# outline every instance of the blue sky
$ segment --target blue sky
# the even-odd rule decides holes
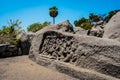
[[[80,17],[85,17],[87,18],[90,12],[91,13],[102,14],[107,13],[112,10],[119,9],[120,9],[120,0],[1,0],[0,3],[0,28],[5,25],[7,25],[7,23],[10,19],[15,20],[19,19],[22,23],[21,25],[23,29],[26,29],[28,26],[29,25],[36,22],[40,22],[41,23],[45,21],[49,21],[52,22],[52,18],[49,15],[49,8],[53,6],[54,6],[58,7],[59,13],[59,14],[56,18],[56,23],[58,23],[66,20],[70,20],[70,21],[73,25],[75,19],[76,20],[82,18]]]

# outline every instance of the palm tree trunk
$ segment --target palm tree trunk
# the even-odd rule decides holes
[[[55,17],[53,17],[53,24],[55,24]]]

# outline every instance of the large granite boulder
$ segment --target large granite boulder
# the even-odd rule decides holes
[[[34,33],[27,33],[23,30],[20,30],[16,32],[17,37],[16,35],[17,40],[13,42],[15,42],[15,44],[10,44],[10,42],[9,41],[4,43],[5,44],[0,44],[0,58],[2,58],[14,56],[24,55],[29,53],[31,42],[34,36]],[[8,37],[6,38],[6,35],[5,36],[6,40],[7,39],[11,38],[9,37]]]
[[[0,44],[0,58],[10,57],[15,56],[17,56],[22,55],[18,52],[18,48],[14,45],[6,44]]]
[[[61,23],[57,24],[56,29],[57,27],[57,30],[64,32],[74,32],[72,24],[69,22],[69,20],[65,21]]]
[[[74,34],[87,35],[88,31],[79,27],[75,27],[74,30]]]
[[[30,41],[29,37],[25,31],[24,30],[20,30],[16,32],[17,35],[17,39],[20,39],[18,43],[18,48],[21,50],[18,52],[21,52],[21,54],[28,54],[29,52],[30,46],[30,42],[28,41]]]
[[[69,32],[69,33],[74,33],[73,27],[72,24],[68,20],[67,21],[62,22],[58,24],[54,24],[54,25],[48,25],[48,26],[44,27],[44,29],[42,29],[42,31],[47,31],[47,30],[58,30],[58,31],[62,31],[62,32]],[[39,33],[39,31],[37,33]],[[41,31],[41,30],[40,31]]]
[[[104,31],[104,24],[103,26],[104,22],[102,21],[97,22],[94,26],[93,26],[91,30],[88,31],[88,35],[93,36],[99,37],[103,37]]]
[[[105,38],[114,39],[120,41],[120,12],[119,12],[115,14],[105,26],[104,31],[105,31],[103,37]]]
[[[28,32],[27,34],[29,41],[30,45],[32,41],[35,35],[36,34],[32,32]]]
[[[88,77],[88,74],[85,74],[80,71],[76,71],[77,68],[80,68],[83,67],[81,68],[89,69],[95,71],[111,76],[118,78],[120,78],[120,42],[115,41],[113,40],[101,38],[99,38],[91,36],[85,36],[77,34],[73,34],[71,33],[65,32],[58,30],[53,30],[54,26],[57,26],[56,25],[52,26],[48,26],[44,28],[36,33],[34,39],[33,37],[32,43],[29,54],[29,58],[39,64],[44,66],[51,67],[59,71],[67,74],[78,78],[84,80],[111,80],[103,77],[103,76],[99,79],[94,75]],[[74,65],[75,68],[71,67],[70,65],[73,65]],[[84,75],[84,77],[80,76],[80,74]],[[88,70],[88,72],[92,74],[92,72],[89,72]],[[69,65],[66,63],[69,63]],[[113,79],[116,80],[118,79]],[[98,76],[100,76],[99,74]]]

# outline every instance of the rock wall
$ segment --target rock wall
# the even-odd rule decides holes
[[[0,58],[9,57],[23,55],[27,55],[29,52],[31,43],[34,36],[34,34],[32,33],[27,34],[24,30],[20,30],[16,32],[17,36],[18,41],[17,39],[16,44],[16,45],[11,43],[8,41],[7,43],[7,40],[5,44],[0,44]],[[9,39],[11,37],[8,36],[7,38]]]
[[[22,54],[24,55],[29,54],[30,46],[31,41],[30,43],[31,40],[29,35],[28,37],[28,35],[24,30],[20,30],[16,32],[18,40],[19,39],[20,39],[17,45],[19,49],[20,49]]]
[[[0,58],[10,57],[15,56],[20,56],[21,54],[20,50],[15,46],[13,45],[4,44],[0,44]]]
[[[36,34],[35,38],[33,40],[29,55],[30,59],[31,59],[37,62],[42,65],[44,64],[39,60],[41,60],[40,58],[41,56],[54,61],[55,60],[63,62],[66,62],[75,65],[79,67],[87,68],[88,69],[92,69],[105,74],[120,78],[120,43],[113,40],[105,39],[94,37],[84,36],[75,34],[67,33],[62,32],[54,30],[55,31],[48,31],[42,32],[42,31]],[[48,64],[50,65],[53,63],[51,62]]]

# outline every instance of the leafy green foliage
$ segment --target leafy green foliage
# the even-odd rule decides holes
[[[89,16],[90,21],[93,22],[97,22],[101,20],[101,16],[94,14],[95,13],[90,13]]]
[[[10,31],[10,27],[4,26],[3,27],[2,31],[1,29],[1,34],[8,34],[12,31]]]
[[[52,18],[53,16],[53,24],[55,24],[55,18],[58,14],[58,8],[56,6],[52,6],[54,7],[49,8],[49,14]]]
[[[27,29],[27,30],[32,32],[36,32],[44,27],[51,24],[50,23],[50,22],[45,21],[45,22],[41,24],[42,23],[34,23],[28,26]]]
[[[90,13],[89,16],[90,21],[93,22],[97,22],[101,20],[105,21],[103,22],[108,22],[112,17],[114,15],[119,11],[120,11],[120,10],[112,10],[114,11],[110,11],[108,14],[108,15],[103,14],[99,15],[93,14],[95,13]]]
[[[87,30],[92,28],[94,24],[95,23],[101,20],[105,22],[108,22],[111,18],[111,17],[117,13],[119,11],[120,11],[120,10],[113,10],[114,11],[110,11],[106,17],[106,14],[101,14],[97,15],[99,14],[90,13],[89,15],[89,19],[84,18],[84,17],[78,20],[75,20],[74,22],[75,26],[77,26]]]
[[[90,13],[89,15],[89,19],[84,18],[84,17],[78,20],[75,20],[74,22],[75,26],[77,26],[87,30],[92,28],[94,24],[92,23],[97,22],[103,19],[104,17],[104,15],[97,15],[93,13]]]
[[[3,29],[1,30],[1,34],[12,34],[13,32],[13,35],[16,31],[17,30],[21,28],[19,25],[21,24],[21,21],[18,20],[14,21],[10,20],[9,22],[8,20],[8,26],[3,26]]]
[[[83,17],[84,18],[82,18],[78,20],[74,21],[75,26],[77,26],[87,30],[92,28],[93,24],[91,24],[90,20]]]
[[[22,27],[18,26],[21,24],[21,21],[18,20],[14,21],[10,20],[8,23],[8,26],[3,26],[3,28],[4,29],[0,30],[0,43],[7,43],[5,42],[12,44],[13,45],[17,45],[18,38],[17,40],[16,35],[16,31],[20,29]]]

